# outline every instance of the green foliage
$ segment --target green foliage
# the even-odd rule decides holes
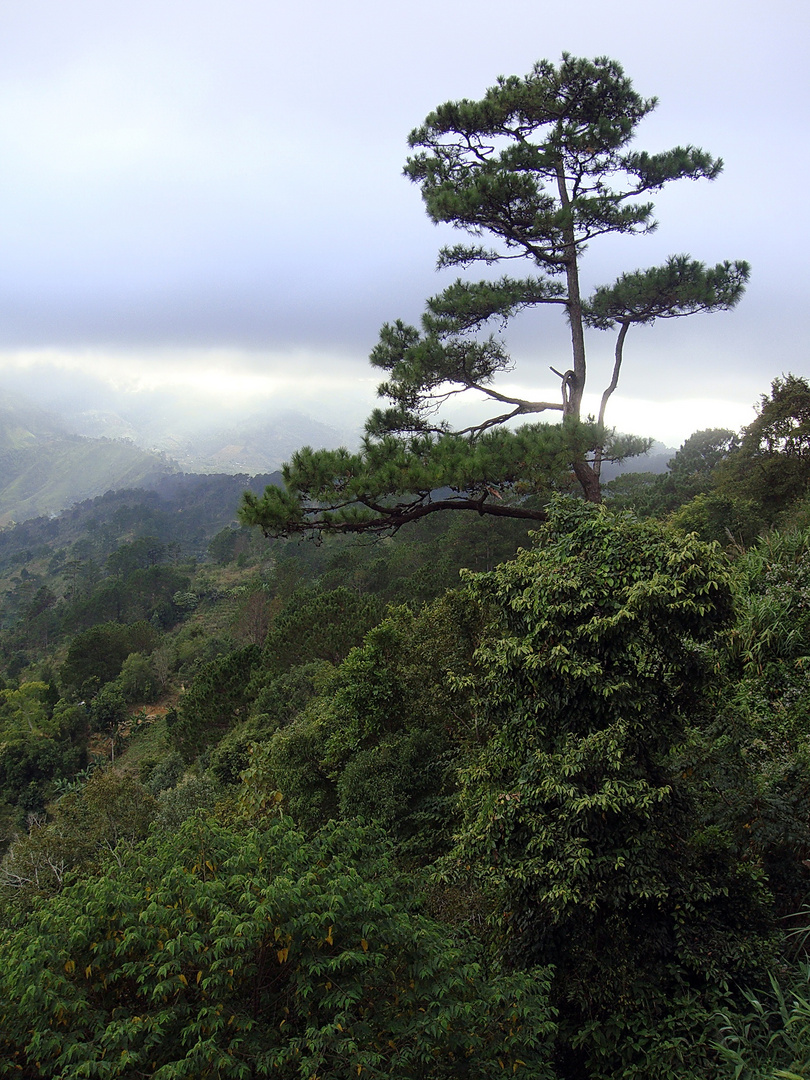
[[[454,791],[453,778],[458,764],[441,732],[415,728],[383,739],[366,749],[361,749],[351,756],[339,775],[336,786],[339,812],[344,819],[374,820],[385,827],[388,835],[395,839],[399,853],[424,862],[430,860],[448,846],[454,818]]]
[[[51,711],[48,706],[49,685],[43,682],[24,682],[16,689],[9,688],[0,690],[0,740],[6,740],[10,738],[53,734],[54,726],[51,722]]]
[[[351,1076],[424,1080],[459,1076],[552,1078],[548,1046],[555,1026],[546,1002],[547,973],[505,975],[488,971],[448,938],[447,930],[420,914],[379,839],[355,826],[339,826],[308,842],[284,820],[274,820],[265,831],[233,832],[210,821],[195,819],[123,857],[117,874],[78,882],[32,914],[27,924],[7,934],[0,980],[0,1075],[129,1077],[141,1073],[157,1078]]]
[[[97,769],[85,784],[63,795],[47,818],[34,817],[27,831],[14,840],[0,866],[0,894],[5,901],[26,911],[35,896],[52,896],[61,890],[73,872],[95,869],[110,853],[120,862],[123,849],[142,839],[155,812],[155,801],[131,775],[117,773],[110,769]]]
[[[155,648],[159,639],[159,633],[146,622],[141,621],[128,625],[109,623],[94,626],[78,635],[71,644],[60,672],[60,679],[65,688],[80,696],[92,696],[98,689],[118,676],[127,657],[132,653],[138,652],[147,654]]]
[[[229,526],[223,529],[212,538],[208,546],[208,553],[215,562],[222,566],[234,561],[247,550],[251,538],[245,529],[234,529]]]
[[[155,700],[158,690],[157,679],[150,658],[141,653],[133,652],[128,655],[123,663],[117,680],[125,699],[129,703],[136,703],[151,702]]]
[[[622,274],[611,287],[599,286],[585,306],[585,317],[588,324],[605,330],[625,321],[642,325],[653,323],[656,319],[680,317],[695,313],[727,310],[735,306],[741,298],[749,273],[748,264],[724,262],[712,268],[682,255],[669,257],[662,267]]]
[[[0,985],[0,1075],[168,1075],[356,1075],[437,1077],[518,1074],[566,1080],[689,1080],[704,1076],[764,1080],[806,1071],[806,909],[810,876],[810,699],[807,688],[810,594],[806,498],[792,481],[771,509],[735,465],[737,438],[713,428],[686,440],[663,477],[631,480],[622,495],[644,514],[673,515],[664,526],[556,500],[534,549],[499,567],[525,538],[528,522],[477,515],[430,515],[406,531],[365,544],[337,535],[319,545],[273,544],[260,559],[256,536],[241,573],[236,551],[248,535],[229,528],[218,565],[181,568],[190,585],[168,599],[187,619],[179,629],[156,633],[177,553],[156,501],[100,499],[71,516],[0,532],[0,590],[7,592],[0,643],[0,826],[10,847],[0,868],[0,916],[4,954]],[[163,721],[144,723],[116,752],[117,770],[86,768],[90,724],[114,733],[131,703],[166,690],[158,712],[173,704],[181,682],[187,687],[168,747]],[[504,278],[485,287],[457,286],[429,314],[449,334],[508,300],[517,314],[520,290]],[[788,474],[801,459],[801,386],[795,389],[786,423],[758,452]],[[515,1027],[497,964],[538,995]],[[540,510],[528,492],[544,467],[538,450],[538,473],[524,475],[517,453],[512,497]],[[92,619],[129,618],[137,606],[153,623],[136,629],[117,622],[77,635]],[[421,963],[431,970],[405,1008],[401,991]],[[439,600],[462,566],[485,572]],[[314,912],[331,914],[319,944],[306,935]],[[53,674],[73,644],[63,692],[59,701]],[[541,1048],[508,1047],[527,1033],[542,1033]],[[424,909],[409,888],[423,877],[430,885]],[[385,834],[390,851],[357,823],[363,819]],[[342,947],[339,925],[369,947]],[[524,429],[525,465],[536,436]],[[519,443],[504,438],[503,466]],[[370,937],[363,922],[390,928]],[[294,941],[275,944],[282,924]],[[556,1009],[557,1037],[544,1027]],[[769,519],[782,529],[756,536]],[[208,542],[198,521],[197,553]]]
[[[618,509],[632,509],[641,516],[661,516],[680,507],[697,496],[710,494],[715,484],[717,467],[733,453],[738,445],[737,435],[727,429],[705,429],[695,433],[686,440],[668,464],[668,472],[664,474],[638,473],[624,473],[606,485],[611,507]],[[706,540],[719,539],[716,535],[705,535],[697,528],[701,538]]]
[[[773,522],[793,504],[806,495],[810,481],[810,384],[802,377],[790,374],[773,380],[770,396],[762,395],[756,419],[743,432],[739,450],[730,457],[719,479],[720,492],[755,500],[768,523]]]
[[[402,851],[423,861],[447,846],[454,819],[455,776],[459,747],[474,737],[468,699],[449,685],[450,675],[467,674],[483,615],[465,592],[449,593],[416,613],[405,607],[397,608],[369,632],[296,717],[274,732],[258,752],[264,757],[272,786],[283,793],[286,807],[299,822],[313,828],[333,815],[378,821]],[[219,775],[225,760],[214,765]],[[238,734],[241,743],[248,732]]]
[[[182,607],[175,602],[175,595],[184,593],[188,588],[190,579],[187,574],[173,567],[155,565],[135,570],[124,579],[126,590],[123,615],[128,621],[137,620],[144,620],[161,629],[168,629],[179,621],[183,613]]]
[[[719,1014],[721,1040],[717,1048],[735,1080],[802,1080],[810,1075],[810,964],[803,963],[786,971],[780,981],[771,974],[769,987],[745,993],[745,1005],[740,1012]]]
[[[276,733],[266,742],[249,746],[245,773],[255,769],[262,777],[263,794],[279,791],[284,799],[284,808],[302,828],[313,831],[328,821],[339,817],[335,782],[323,762],[325,743],[329,729],[324,717],[327,704],[316,699],[302,714]]]
[[[669,470],[676,487],[688,497],[704,492],[705,486],[715,469],[737,449],[739,442],[737,435],[727,428],[711,428],[696,432],[685,441],[675,455],[668,463]]]
[[[141,779],[147,791],[156,797],[165,790],[173,788],[181,778],[185,770],[185,764],[183,758],[178,752],[174,751],[166,756],[160,761],[150,766]]]
[[[189,759],[219,738],[232,726],[245,717],[253,697],[250,688],[251,675],[261,660],[261,651],[257,645],[249,645],[210,662],[202,668],[180,701],[177,718],[170,728],[171,742]]]
[[[166,557],[166,546],[157,536],[142,536],[135,540],[121,545],[107,560],[107,569],[111,575],[126,578],[137,570],[148,568],[163,562]]]
[[[737,619],[728,639],[728,653],[731,660],[740,664],[745,675],[761,678],[773,695],[789,685],[802,686],[805,680],[804,669],[810,661],[810,529],[768,534],[736,561],[735,572]]]
[[[708,727],[710,671],[706,646],[732,617],[730,577],[717,548],[587,504],[561,501],[552,507],[549,524],[538,534],[538,549],[469,582],[473,592],[495,608],[497,619],[476,654],[477,672],[469,683],[485,744],[462,776],[461,804],[465,820],[448,871],[462,875],[471,873],[495,890],[510,913],[514,955],[524,961],[557,965],[556,998],[570,1039],[577,1030],[594,1033],[638,1008],[651,1041],[668,1010],[667,999],[692,986],[705,992],[758,966],[769,953],[768,900],[756,864],[739,862],[731,835],[704,813],[699,785],[692,783],[683,747],[690,730]],[[610,1053],[588,1036],[577,1059],[600,1077],[616,1067],[621,1039]],[[692,1075],[684,1069],[668,1074],[663,1061],[644,1076]]]
[[[0,803],[12,808],[11,817],[20,820],[28,813],[41,811],[59,780],[64,780],[84,765],[88,712],[82,707],[72,707],[64,702],[53,702],[52,685],[40,681],[22,682],[16,689],[10,687],[0,691]]]
[[[18,818],[32,812],[41,812],[54,790],[54,783],[57,779],[71,776],[81,765],[84,756],[81,750],[66,747],[55,740],[44,736],[14,738],[0,745],[0,799],[15,807]]]
[[[127,719],[127,702],[118,684],[114,681],[105,685],[95,696],[92,701],[89,710],[92,730],[116,734],[120,725]]]
[[[286,724],[299,714],[316,694],[326,690],[335,666],[327,660],[315,659],[292,667],[274,678],[261,677],[262,686],[256,697],[255,708],[263,730],[268,733]]]
[[[84,704],[71,703],[63,699],[59,699],[56,703],[53,710],[52,719],[59,738],[73,745],[82,744],[86,739],[89,728],[88,724],[89,720],[88,711]]]
[[[604,434],[593,425],[572,423],[562,426],[546,424],[526,425],[514,431],[504,429],[488,432],[474,439],[446,434],[418,434],[404,440],[385,433],[377,440],[365,439],[360,452],[351,455],[347,450],[315,451],[308,447],[296,452],[284,470],[287,491],[270,485],[261,497],[246,492],[239,516],[246,525],[260,525],[267,535],[283,535],[289,532],[388,532],[442,509],[474,509],[480,514],[538,520],[544,516],[538,507],[524,504],[520,497],[528,491],[548,492],[568,485],[571,452],[584,453],[597,445]],[[636,447],[616,448],[617,458],[643,449],[640,442]]]
[[[321,545],[302,545],[307,550],[320,552],[324,560],[318,581],[324,590],[344,586],[364,595],[371,594],[383,602],[416,606],[430,602],[445,591],[458,585],[460,569],[488,570],[498,563],[513,556],[519,545],[525,544],[531,522],[517,519],[447,513],[426,518],[394,536],[362,542],[353,537],[332,536]]]
[[[200,812],[212,812],[215,806],[218,794],[217,786],[210,778],[192,775],[183,778],[176,786],[166,788],[158,794],[155,821],[155,828],[166,832],[176,830],[182,823]]]
[[[362,452],[301,450],[284,469],[285,491],[269,487],[262,498],[246,494],[240,515],[243,523],[261,526],[268,535],[330,532],[387,532],[446,508],[542,520],[542,507],[514,498],[516,487],[546,496],[571,484],[571,471],[587,500],[600,501],[600,465],[644,450],[643,440],[622,443],[604,429],[605,408],[619,381],[625,337],[631,325],[734,307],[741,296],[750,272],[746,262],[723,262],[710,269],[684,255],[671,256],[662,267],[630,273],[582,298],[579,264],[590,241],[607,234],[642,235],[656,228],[649,194],[678,179],[716,178],[723,163],[691,145],[656,154],[629,150],[636,128],[657,102],[638,95],[619,64],[603,56],[592,61],[563,54],[559,66],[541,60],[525,78],[501,77],[480,101],[465,100],[441,104],[410,136],[406,176],[419,185],[429,218],[467,232],[476,243],[442,248],[439,268],[526,261],[532,274],[471,282],[458,279],[429,301],[419,329],[399,321],[383,326],[370,362],[386,374],[377,391],[390,405],[371,413]],[[490,331],[541,305],[556,305],[571,326],[571,369],[562,373],[559,400],[538,400],[516,397],[513,387],[496,383],[514,367],[506,344]],[[615,365],[601,401],[597,424],[582,424],[581,407],[587,377],[585,326],[618,330]],[[486,403],[488,413],[482,421],[454,431],[440,409],[464,393]],[[513,432],[502,427],[507,421],[550,411],[562,414],[562,425],[533,424]]]
[[[302,587],[292,595],[276,618],[265,642],[263,655],[266,668],[271,675],[317,660],[339,663],[375,624],[382,614],[382,607],[373,596],[360,596],[346,588],[340,587],[330,591]]]
[[[234,784],[238,782],[243,771],[249,767],[254,743],[267,741],[280,729],[289,725],[301,715],[309,702],[319,694],[328,694],[334,667],[327,661],[320,660],[301,665],[273,678],[268,678],[263,670],[256,677],[251,691],[260,686],[252,705],[250,717],[231,728],[210,752],[209,767],[214,776],[223,784]],[[285,776],[285,789],[290,777]]]
[[[362,646],[354,650],[337,672],[322,719],[324,733],[323,766],[335,780],[339,809],[344,816],[378,820],[404,851],[423,859],[446,847],[454,821],[455,777],[459,749],[472,739],[473,720],[467,695],[452,688],[452,678],[467,674],[482,621],[481,609],[464,592],[449,593],[417,613],[399,607],[368,634]]]
[[[6,827],[19,826],[28,814],[40,812],[61,783],[65,782],[85,764],[88,727],[88,714],[84,706],[74,706],[62,701],[52,702],[52,686],[43,682],[24,682],[16,689],[8,688],[0,692],[0,819]]]
[[[748,768],[744,789],[739,779],[726,799],[734,806],[737,791],[747,789],[747,805],[739,808],[752,852],[764,864],[780,915],[789,916],[805,901],[810,883],[810,837],[807,826],[810,815],[810,748],[807,717],[810,711],[807,671],[810,654],[810,531],[800,530],[766,536],[735,562],[734,587],[737,618],[724,637],[720,658],[732,683],[725,702],[727,713],[736,718]]]
[[[630,506],[642,515],[671,513],[671,520],[680,530],[697,532],[701,539],[744,548],[754,543],[767,527],[779,523],[787,526],[806,523],[802,507],[810,488],[810,385],[802,378],[790,374],[773,382],[770,396],[762,395],[757,419],[737,436],[725,429],[710,429],[693,434],[669,463],[669,473],[657,477],[625,474],[607,485],[612,505],[621,508]]]
[[[705,542],[741,548],[756,542],[766,525],[755,501],[717,492],[696,495],[669,516],[670,525],[685,533],[693,533]]]
[[[209,663],[226,654],[230,647],[228,641],[218,633],[216,627],[205,626],[198,621],[192,624],[186,624],[173,634],[173,644],[174,654],[173,665],[184,686]]]

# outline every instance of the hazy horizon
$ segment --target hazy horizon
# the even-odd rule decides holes
[[[743,257],[753,264],[751,285],[738,310],[633,330],[627,341],[623,379],[608,411],[609,424],[677,447],[696,429],[750,423],[754,404],[782,372],[810,375],[804,344],[808,330],[806,261],[796,237],[807,232],[807,205],[789,194],[806,170],[807,10],[798,4],[708,1],[654,9],[626,0],[609,7],[587,0],[574,11],[534,0],[504,0],[496,15],[485,0],[397,0],[383,9],[360,1],[287,7],[237,0],[226,10],[209,0],[147,0],[135,9],[116,0],[31,0],[24,6],[0,4],[0,145],[6,165],[0,180],[0,383],[39,400],[143,410],[162,402],[187,417],[230,416],[291,408],[346,431],[357,431],[374,402],[377,375],[366,362],[384,320],[418,321],[425,300],[451,278],[434,272],[437,249],[449,231],[429,224],[416,188],[401,176],[408,132],[444,99],[481,96],[499,74],[525,74],[541,58],[557,60],[562,52],[616,57],[642,95],[659,97],[659,108],[643,123],[637,146],[652,151],[690,142],[724,158],[725,170],[716,182],[674,185],[655,200],[661,228],[648,238],[595,241],[583,264],[586,287],[682,251],[710,263]],[[548,367],[565,365],[569,346],[564,320],[544,311],[519,318],[506,336],[516,358],[514,389],[542,397],[559,391]],[[612,364],[612,340],[594,334],[586,410],[596,410]],[[790,206],[777,220],[773,204]]]

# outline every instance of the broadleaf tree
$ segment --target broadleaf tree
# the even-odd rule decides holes
[[[440,105],[410,136],[405,174],[420,187],[429,218],[466,232],[475,242],[441,248],[439,269],[520,263],[529,271],[525,277],[507,273],[475,281],[459,278],[427,302],[420,328],[398,321],[383,326],[370,363],[386,373],[378,392],[389,404],[372,412],[359,453],[300,451],[284,469],[286,489],[268,488],[263,497],[245,494],[241,519],[274,535],[306,532],[388,530],[441,509],[469,509],[484,514],[544,517],[542,503],[532,503],[520,487],[526,473],[544,473],[533,488],[541,494],[560,487],[571,474],[588,501],[601,501],[600,465],[643,449],[643,440],[618,441],[605,428],[606,407],[620,377],[625,339],[631,326],[734,307],[750,274],[747,262],[722,262],[712,267],[679,253],[660,266],[623,274],[584,297],[580,284],[581,263],[588,244],[606,235],[643,235],[656,229],[650,195],[676,179],[715,179],[723,161],[691,145],[653,154],[630,148],[640,122],[657,106],[656,98],[641,98],[619,64],[605,57],[589,60],[563,54],[560,64],[539,61],[526,77],[501,77],[480,101],[461,100]],[[537,400],[519,396],[508,383],[515,361],[496,331],[524,311],[550,305],[559,309],[570,326],[571,360],[565,372],[551,368],[560,383],[559,395]],[[582,415],[587,373],[585,330],[616,331],[615,361],[595,420]],[[443,407],[461,397],[482,399],[489,410],[484,418],[455,430],[443,415]],[[556,412],[561,424],[533,423],[515,431],[505,426],[510,420]],[[536,371],[521,378],[523,383],[538,379]]]
[[[310,841],[285,818],[270,819],[265,828],[235,829],[200,815],[125,853],[116,872],[81,877],[4,934],[4,963],[0,972],[0,1077],[78,1077],[228,1080],[259,1078],[369,1077],[378,1080],[437,1080],[473,1076],[488,1080],[505,1075],[553,1080],[551,1053],[556,1021],[547,1003],[549,971],[507,972],[419,911],[411,883],[395,869],[387,846],[373,829],[336,822]]]
[[[706,1050],[708,1019],[728,986],[755,978],[773,959],[773,903],[757,859],[747,854],[765,833],[738,794],[748,767],[732,725],[717,726],[718,670],[716,647],[733,624],[732,576],[720,548],[661,525],[570,499],[552,500],[536,546],[486,574],[467,574],[470,589],[493,617],[475,653],[473,673],[454,681],[469,696],[479,741],[459,777],[460,826],[444,869],[456,883],[486,888],[508,932],[513,964],[553,965],[552,1003],[558,1010],[562,1077],[661,1080],[713,1075]],[[733,824],[726,805],[738,797],[741,813]]]

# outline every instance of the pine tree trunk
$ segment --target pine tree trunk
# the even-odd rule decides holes
[[[563,388],[564,398],[563,419],[570,417],[579,422],[586,377],[586,360],[581,298],[579,282],[576,239],[572,221],[563,230],[565,245],[567,290],[568,290],[567,308],[571,333],[573,367],[571,377],[566,378]],[[583,458],[573,461],[572,468],[587,501],[601,504],[602,499],[599,475]],[[567,210],[571,204],[566,184],[563,162],[557,164],[558,188],[561,204]]]

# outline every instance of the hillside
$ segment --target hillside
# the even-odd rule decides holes
[[[62,513],[0,530],[0,925],[5,946],[0,985],[0,1075],[79,1076],[63,1047],[75,1036],[87,1062],[103,1064],[113,1036],[119,1077],[131,1076],[144,1032],[156,1032],[141,1073],[175,1075],[193,1051],[206,1076],[214,1035],[251,1063],[305,1044],[310,1014],[338,1047],[325,1075],[344,1076],[343,1034],[361,1048],[351,1073],[403,1078],[518,1075],[535,1080],[686,1080],[807,1076],[810,769],[806,660],[810,646],[810,487],[803,443],[773,453],[765,436],[784,419],[785,394],[806,406],[810,385],[791,378],[740,438],[722,428],[698,432],[677,451],[666,474],[641,473],[607,494],[620,512],[568,497],[552,498],[542,527],[469,515],[435,515],[374,543],[334,534],[318,545],[265,537],[233,521],[240,491],[278,477],[168,475],[151,491],[109,492]],[[416,1071],[358,1056],[383,1044],[395,1055],[410,1042],[427,1050]],[[436,1030],[447,1060],[436,1059],[427,1038]],[[475,1048],[492,1053],[492,1069],[478,1069]],[[283,1077],[303,1076],[295,1053]]]
[[[176,466],[162,455],[143,451],[129,443],[113,440],[94,440],[72,435],[33,436],[14,449],[4,449],[0,454],[0,526],[45,514],[54,514],[84,499],[92,498],[109,490],[127,487],[151,487],[163,476],[176,470]],[[20,429],[6,429],[2,434],[3,443],[25,439]]]
[[[6,568],[22,565],[44,553],[50,556],[78,545],[82,552],[94,552],[102,562],[120,543],[149,534],[164,543],[180,544],[186,557],[203,557],[208,543],[216,533],[235,521],[237,508],[242,492],[249,488],[258,492],[268,484],[280,482],[280,474],[269,474],[251,478],[244,475],[199,475],[175,473],[156,477],[151,489],[131,488],[111,491],[77,503],[61,514],[38,516],[0,530],[0,581]]]
[[[333,447],[352,442],[355,436],[293,410],[239,416],[179,410],[171,398],[152,394],[136,401],[114,396],[99,409],[91,399],[81,404],[68,399],[49,409],[39,406],[32,397],[0,387],[0,527],[42,516],[54,515],[82,501],[95,498],[110,491],[157,488],[171,474],[226,474],[246,476],[273,473],[302,444]]]
[[[4,391],[0,389],[0,452],[15,451],[29,447],[39,440],[67,434],[69,429],[61,418],[28,400]]]

